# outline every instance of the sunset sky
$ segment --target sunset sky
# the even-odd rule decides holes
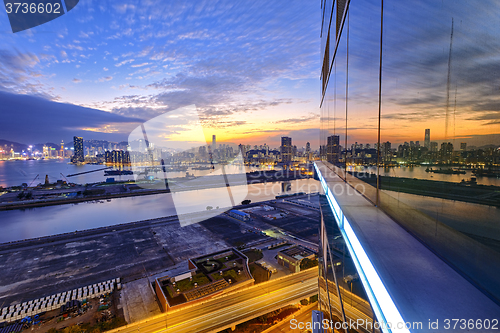
[[[279,138],[284,135],[291,136],[298,147],[309,141],[316,150],[319,144],[320,100],[320,33],[321,13],[319,1],[98,1],[82,0],[72,11],[53,21],[26,31],[12,34],[6,12],[0,13],[0,113],[2,125],[0,138],[25,143],[70,141],[74,134],[89,139],[125,141],[131,132],[142,123],[185,106],[194,105],[208,141],[216,133],[219,142],[279,145]],[[498,22],[499,3],[493,1],[484,6],[471,8],[465,3],[427,1],[411,7],[394,0],[386,2],[383,86],[382,140],[395,142],[423,140],[424,128],[430,128],[434,140],[444,140],[448,56],[452,15],[455,23],[450,110],[454,111],[454,127],[448,129],[448,140],[453,134],[459,139],[491,135],[485,140],[499,143],[500,123],[500,34]],[[372,143],[376,142],[378,62],[378,2],[353,0],[350,19],[349,118],[349,142]],[[174,141],[188,140],[195,123],[182,119],[165,125],[164,135]],[[339,89],[338,108],[327,117],[345,124],[345,112]],[[338,65],[339,82],[346,83],[341,74],[344,68]]]

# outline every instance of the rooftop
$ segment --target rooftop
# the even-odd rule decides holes
[[[279,252],[277,253],[281,253],[298,260],[308,257],[315,254],[315,252],[309,249],[299,245],[297,245],[286,249]]]

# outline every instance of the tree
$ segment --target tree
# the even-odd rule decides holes
[[[316,259],[312,260],[307,258],[305,258],[301,261],[300,265],[300,269],[303,270],[318,266],[318,260]]]
[[[17,196],[18,199],[23,199],[25,195],[23,191],[21,191]]]
[[[248,200],[244,200],[240,203],[243,205],[247,205],[251,203],[251,200],[250,200],[246,199]]]

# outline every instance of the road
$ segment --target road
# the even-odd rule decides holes
[[[318,276],[318,268],[313,268],[306,271],[256,285],[237,291],[208,299],[204,302],[180,309],[171,311],[148,319],[113,330],[112,333],[149,333],[162,331],[179,333],[206,332],[217,332],[293,303],[296,303],[303,299],[317,294]]]
[[[344,309],[347,317],[354,321],[358,320],[358,319],[362,320],[366,323],[372,323],[373,315],[370,303],[355,294],[344,288],[340,286]],[[330,293],[330,300],[332,309],[340,309],[340,305],[338,301],[336,285],[330,281],[328,284],[328,286]],[[325,283],[323,279],[320,279],[319,285],[322,292],[326,291],[325,287]]]
[[[296,327],[290,324],[290,319],[288,319],[275,325],[270,329],[266,330],[265,333],[286,333],[284,332],[293,333],[301,333],[307,330],[306,329],[302,329],[297,328],[293,329],[292,327]],[[296,320],[296,323],[304,323],[304,327],[307,322],[311,322],[312,316],[312,311],[319,309],[316,302],[312,308],[308,308],[307,311],[297,315],[292,318]]]

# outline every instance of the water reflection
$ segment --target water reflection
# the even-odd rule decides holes
[[[125,223],[167,216],[175,215],[176,211],[173,204],[172,195],[176,196],[176,203],[180,202],[187,207],[191,207],[193,211],[204,211],[214,197],[227,193],[227,188],[212,188],[210,189],[142,196],[121,198],[109,201],[88,202],[71,205],[65,205],[42,207],[24,210],[0,211],[0,242],[6,242],[51,235]],[[270,182],[266,184],[254,184],[248,185],[248,193],[247,198],[254,202],[273,199],[282,193],[280,182]],[[301,192],[310,193],[319,191],[319,182],[313,179],[303,179],[289,182],[288,193],[294,193]],[[233,186],[232,191],[245,191],[244,186]]]

